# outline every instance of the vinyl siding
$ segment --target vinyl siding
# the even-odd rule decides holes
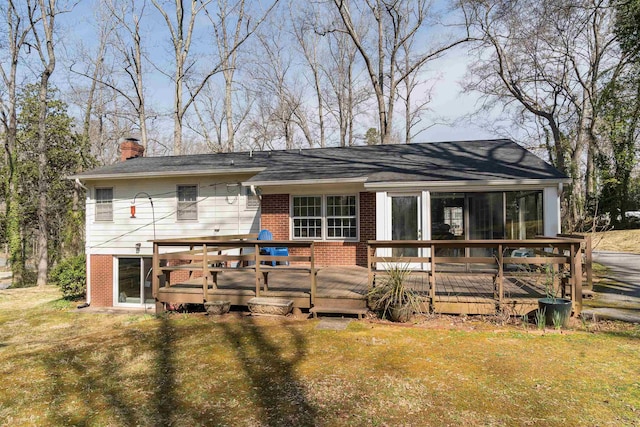
[[[140,192],[147,192],[152,198],[155,212],[156,226],[156,239],[216,235],[254,233],[259,232],[260,210],[247,208],[247,197],[239,184],[246,176],[235,176],[220,182],[206,177],[188,178],[156,179],[97,181],[89,183],[86,204],[86,242],[88,254],[103,254],[124,255],[136,253],[136,242],[141,244],[140,255],[151,255],[153,245],[148,241],[154,239],[153,214],[148,198],[143,194],[138,195],[136,202],[136,218],[130,218],[130,207],[134,196]],[[191,221],[177,220],[177,185],[198,185],[198,219]],[[113,187],[113,221],[95,221],[95,188],[108,188]]]

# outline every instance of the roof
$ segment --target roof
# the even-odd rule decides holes
[[[134,177],[161,177],[187,175],[226,175],[234,173],[242,173],[252,175],[244,182],[256,185],[269,185],[306,182],[340,181],[363,182],[367,185],[410,182],[523,181],[549,180],[566,183],[567,177],[552,166],[511,140],[500,139],[496,140],[485,140],[384,145],[248,152],[155,157],[141,157],[84,172],[70,177],[82,180],[109,179],[122,179]]]

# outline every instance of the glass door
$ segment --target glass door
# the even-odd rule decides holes
[[[421,240],[421,228],[420,195],[396,195],[390,197],[391,205],[391,240]],[[420,252],[418,248],[393,248],[392,252],[392,256],[419,256]],[[412,268],[418,268],[418,265],[411,264]]]
[[[116,305],[129,306],[149,306],[155,303],[152,295],[151,276],[152,259],[148,257],[125,257],[121,258],[117,258],[117,276],[115,282]]]
[[[503,193],[468,193],[468,200],[469,209],[468,214],[469,221],[468,232],[468,240],[484,240],[503,239],[505,234],[504,221],[504,210]],[[470,255],[482,257],[491,256],[495,255],[492,250],[481,248],[474,248],[470,250]]]

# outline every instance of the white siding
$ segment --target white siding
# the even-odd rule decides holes
[[[86,220],[87,254],[112,254],[117,255],[136,254],[136,242],[141,244],[140,254],[147,255],[152,254],[152,244],[148,241],[154,239],[153,217],[155,213],[155,231],[157,239],[233,234],[255,233],[259,231],[259,210],[247,208],[247,197],[238,183],[247,177],[238,176],[222,181],[204,177],[184,178],[99,181],[89,183],[86,207]],[[198,186],[198,219],[191,221],[177,221],[177,184]],[[113,221],[95,221],[95,187],[113,187]],[[136,218],[130,218],[130,206],[136,193]],[[139,192],[149,193],[153,201],[153,211],[146,195]]]

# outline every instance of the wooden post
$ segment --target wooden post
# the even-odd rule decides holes
[[[203,296],[204,302],[208,301],[208,286],[207,279],[209,274],[208,263],[208,249],[206,244],[203,244],[202,249],[202,274]]]
[[[152,279],[152,297],[157,298],[159,287],[159,278],[161,273],[160,269],[159,258],[158,243],[154,242],[153,245],[152,269],[153,270]]]
[[[370,290],[373,286],[373,280],[372,259],[372,252],[373,250],[373,255],[375,255],[375,246],[373,249],[369,243],[367,243],[367,255],[368,277],[368,286]]]
[[[311,305],[313,306],[315,305],[316,291],[317,282],[316,281],[316,276],[314,246],[314,242],[311,242],[310,247],[310,259],[311,291]]]
[[[261,274],[260,267],[260,249],[259,244],[256,243],[254,247],[255,265],[255,287],[256,297],[260,297],[260,278]]]
[[[498,294],[498,300],[500,308],[502,309],[503,300],[504,298],[503,275],[503,267],[504,263],[503,258],[503,254],[504,248],[502,244],[498,244],[498,254],[497,258],[498,264],[498,272],[496,278],[496,282]]]
[[[585,237],[585,265],[587,280],[587,289],[593,290],[593,276],[592,265],[593,261],[592,254],[592,239],[589,235]]]
[[[574,285],[572,291],[572,299],[574,302],[574,315],[576,316],[581,313],[582,305],[582,258],[581,243],[576,244],[572,244],[572,248],[574,247],[576,248],[572,250],[576,253],[574,254],[575,274],[575,278]]]
[[[431,266],[429,274],[429,281],[430,287],[429,291],[430,305],[432,312],[435,308],[436,284],[436,280],[435,276],[436,274],[435,251],[435,245],[432,243],[430,246],[430,261]]]

